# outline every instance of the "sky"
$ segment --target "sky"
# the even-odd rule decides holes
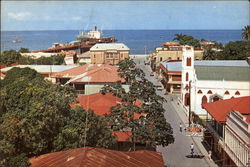
[[[1,1],[1,31],[30,30],[88,30],[95,26],[103,30],[131,30],[138,29],[142,30],[147,29],[181,30],[190,29],[194,30],[227,29],[242,29],[244,26],[249,25],[250,15],[250,4],[248,0],[230,0],[226,1],[218,0],[207,1],[199,0],[189,0],[183,1],[177,0],[179,1]]]

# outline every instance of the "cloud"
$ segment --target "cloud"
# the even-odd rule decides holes
[[[71,20],[77,21],[83,19],[79,16],[75,16],[71,18],[73,19]]]
[[[19,12],[13,13],[15,12],[9,12],[8,15],[10,18],[17,20],[24,20],[31,16],[31,13],[29,12]]]

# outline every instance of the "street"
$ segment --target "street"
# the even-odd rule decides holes
[[[180,122],[183,126],[187,126],[188,122],[187,116],[184,112],[184,110],[178,102],[177,95],[164,95],[165,91],[157,91],[157,94],[167,99],[167,102],[164,102],[163,106],[165,110],[164,116],[165,116],[167,122],[170,123],[173,129],[173,134],[175,138],[175,142],[166,147],[157,146],[157,151],[162,153],[165,165],[168,167],[199,167],[216,166],[214,162],[208,159],[208,155],[206,151],[201,143],[201,137],[192,137],[188,136],[183,132],[179,132],[180,126],[179,128]],[[150,76],[151,70],[150,65],[144,65],[144,61],[147,62],[146,55],[136,55],[131,57],[136,63],[145,73],[147,79],[157,85],[161,84],[154,76]],[[200,156],[200,158],[196,157],[190,158],[191,151],[190,146],[193,142],[194,146],[194,155]],[[173,97],[173,101],[169,100]]]

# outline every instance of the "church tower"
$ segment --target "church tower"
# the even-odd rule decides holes
[[[184,106],[188,107],[190,102],[189,88],[190,82],[191,81],[193,81],[194,77],[194,47],[185,45],[184,47],[183,45],[183,50],[182,67],[182,82],[181,87],[182,97],[182,101],[184,105]]]

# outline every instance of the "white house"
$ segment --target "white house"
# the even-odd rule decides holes
[[[202,108],[201,104],[204,103],[211,102],[219,100],[250,95],[250,67],[247,61],[243,60],[226,60],[204,61],[198,61],[194,63],[194,51],[193,47],[188,46],[184,46],[183,49],[182,72],[181,97],[184,106],[188,108],[191,98],[191,111],[200,116],[201,118],[206,115],[207,112]]]

